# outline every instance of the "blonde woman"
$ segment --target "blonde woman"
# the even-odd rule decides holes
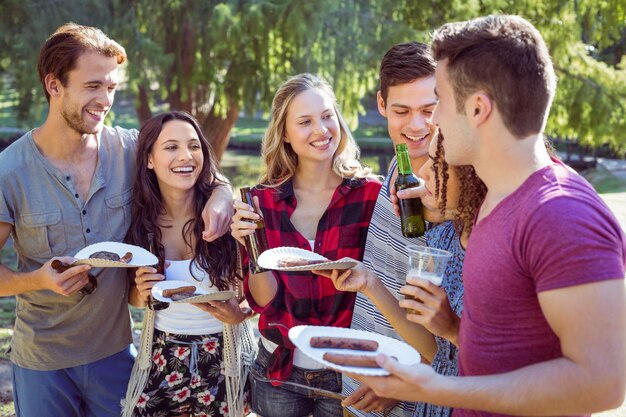
[[[325,81],[311,74],[300,74],[290,79],[279,88],[273,100],[271,119],[263,141],[262,151],[267,169],[252,194],[264,218],[269,247],[289,246],[308,249],[334,260],[346,256],[362,260],[369,222],[381,184],[358,161],[358,148],[340,113],[333,91]],[[247,276],[244,283],[247,298],[253,310],[260,314],[259,327],[261,334],[260,350],[252,370],[252,410],[265,417],[293,417],[307,415],[330,417],[343,415],[340,400],[314,396],[308,389],[277,382],[284,381],[337,392],[341,392],[341,376],[333,371],[325,369],[302,355],[288,339],[288,330],[296,325],[350,326],[356,294],[335,290],[333,282],[309,272],[287,272],[269,271]],[[236,202],[232,228],[232,235],[242,244],[244,237],[253,233],[257,225],[247,220],[259,218],[246,203]]]

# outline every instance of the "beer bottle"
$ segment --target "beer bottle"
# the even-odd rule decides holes
[[[411,238],[422,236],[425,231],[425,223],[422,204],[419,198],[411,199],[399,199],[401,227],[403,236]],[[395,183],[396,191],[416,187],[420,185],[419,179],[413,174],[406,144],[403,143],[396,146],[398,173]]]
[[[255,223],[257,227],[253,234],[245,237],[245,245],[249,256],[250,264],[250,273],[254,274],[264,272],[266,270],[258,265],[258,258],[261,253],[268,249],[268,245],[263,218],[261,217],[257,220],[249,220]],[[249,205],[256,211],[251,192],[250,187],[243,187],[240,189],[242,201]]]
[[[157,273],[164,274],[164,260],[162,260],[158,253],[156,238],[154,233],[148,233],[149,247],[149,251],[153,254],[158,258],[158,263],[153,266],[157,269]],[[169,307],[169,303],[160,301],[155,299],[151,294],[148,301],[148,308],[155,311],[163,310]]]

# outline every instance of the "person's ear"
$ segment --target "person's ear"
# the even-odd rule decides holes
[[[150,154],[148,155],[147,168],[151,170],[154,169],[154,163],[153,165],[152,155]]]
[[[284,142],[286,143],[290,143],[290,140],[285,136],[283,139]]]
[[[490,96],[483,92],[477,92],[479,93],[472,94],[467,101],[466,107],[466,111],[475,126],[478,126],[487,121],[493,110],[494,104]]]
[[[52,73],[50,73],[46,75],[44,79],[44,83],[46,90],[50,96],[59,96],[60,94],[60,90],[62,86],[60,80],[55,77]]]
[[[381,115],[386,118],[387,114],[385,105],[385,101],[383,98],[380,89],[377,93],[377,102],[378,110]]]

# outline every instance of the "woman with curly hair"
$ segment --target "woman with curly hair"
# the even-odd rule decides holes
[[[154,284],[164,279],[185,281],[209,292],[237,289],[242,280],[237,273],[237,242],[228,234],[210,242],[203,241],[201,213],[204,205],[216,188],[223,183],[216,159],[196,120],[186,112],[172,111],[154,117],[146,122],[141,128],[137,145],[137,165],[133,192],[132,221],[125,241],[145,248],[154,247],[161,266],[165,266],[164,272],[152,267],[141,267],[136,270],[129,301],[136,306],[152,306],[151,291]],[[234,404],[237,393],[228,392],[230,380],[224,374],[224,343],[228,325],[236,325],[250,317],[250,310],[235,297],[225,302],[215,301],[199,304],[171,303],[164,309],[146,311],[146,316],[154,319],[144,321],[141,351],[134,368],[126,399],[124,416],[177,416],[234,415],[228,404]],[[143,354],[150,359],[144,368],[140,362]],[[243,417],[243,409],[237,417]]]
[[[394,296],[375,273],[361,265],[347,271],[314,271],[330,278],[338,290],[363,292],[389,320],[403,338],[409,342],[416,343],[409,333],[414,334],[413,328],[405,325],[409,321],[422,325],[434,336],[437,350],[431,364],[437,372],[453,375],[457,375],[457,349],[458,327],[462,308],[463,286],[461,274],[465,250],[475,215],[486,193],[486,188],[471,166],[451,167],[445,163],[443,151],[443,137],[439,134],[432,139],[429,150],[429,160],[420,168],[419,175],[425,181],[422,199],[425,217],[431,224],[436,223],[424,236],[428,246],[450,251],[453,255],[447,266],[441,288],[423,279],[407,278],[407,284],[400,289],[401,293],[410,297],[398,303]],[[415,417],[449,417],[452,409],[419,403],[414,413]]]
[[[346,257],[362,260],[369,223],[381,185],[358,161],[358,148],[341,114],[330,86],[322,79],[310,74],[300,74],[288,80],[277,90],[272,104],[271,119],[262,143],[262,152],[266,167],[259,184],[251,191],[263,216],[269,247],[297,247],[307,249],[334,260]],[[341,375],[309,359],[292,344],[288,336],[289,329],[298,325],[350,327],[356,294],[336,290],[331,282],[308,271],[289,272],[269,271],[246,276],[245,283],[246,296],[252,308],[260,314],[259,325],[261,336],[258,356],[252,368],[252,410],[265,417],[296,417],[311,414],[316,417],[340,417],[344,414],[339,400],[317,396],[306,389],[294,387],[293,383],[336,392],[341,392]],[[247,204],[236,201],[232,227],[232,235],[241,242],[256,229],[256,224],[247,220],[260,218]]]
[[[445,375],[458,375],[458,332],[463,304],[464,288],[462,278],[462,270],[465,252],[475,216],[485,196],[487,190],[472,166],[449,166],[444,159],[443,136],[439,132],[432,141],[429,150],[429,159],[418,172],[424,182],[425,194],[421,197],[427,219],[432,222],[441,222],[425,232],[425,238],[428,246],[449,251],[453,254],[444,272],[443,281],[440,287],[422,279],[407,277],[407,285],[401,288],[400,292],[410,297],[400,302],[400,306],[407,309],[407,319],[423,326],[436,336],[437,351],[431,365],[436,372]],[[452,409],[425,403],[417,403],[414,417],[450,417]]]

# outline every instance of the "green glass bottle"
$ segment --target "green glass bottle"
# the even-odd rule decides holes
[[[412,199],[399,199],[401,226],[403,236],[411,238],[422,236],[424,234],[426,225],[423,213],[423,207],[420,198]],[[407,145],[403,143],[396,146],[398,174],[395,185],[397,191],[405,189],[419,186],[421,181],[413,174],[408,153]]]

